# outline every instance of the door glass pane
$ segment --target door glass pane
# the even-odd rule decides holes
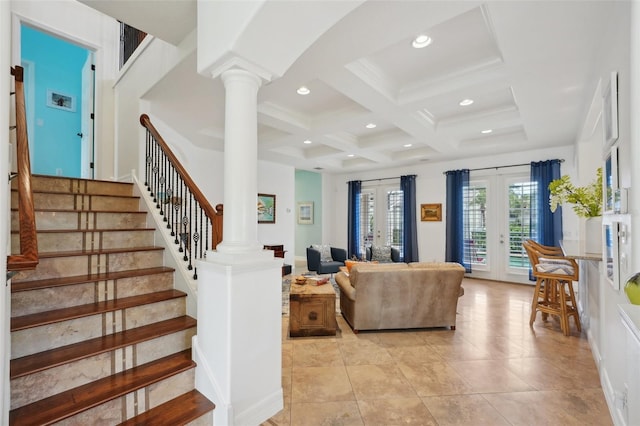
[[[464,228],[468,230],[468,234],[465,237],[465,258],[473,264],[480,265],[487,265],[487,244],[486,231],[487,203],[487,187],[485,183],[477,182],[470,182],[469,186],[463,194],[464,200]]]
[[[359,222],[360,230],[359,234],[361,240],[359,246],[359,253],[364,256],[366,248],[372,244],[374,238],[375,200],[375,191],[362,191],[360,201],[360,218]]]
[[[401,258],[404,256],[403,249],[403,191],[399,190],[391,190],[387,192],[387,215],[386,238],[386,244],[399,249]]]
[[[528,257],[522,245],[523,240],[530,238],[531,232],[535,230],[536,222],[536,217],[532,216],[532,194],[536,188],[536,182],[525,181],[512,183],[508,187],[509,203],[508,209],[509,225],[509,236],[508,240],[509,246],[509,262],[508,264],[510,268],[529,268],[529,264]]]

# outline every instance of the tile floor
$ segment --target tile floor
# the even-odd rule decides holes
[[[573,333],[568,337],[563,336],[557,320],[542,321],[539,313],[533,328],[528,327],[533,287],[489,281],[464,279],[465,293],[458,305],[457,330],[435,329],[354,333],[342,317],[338,316],[339,333],[334,337],[288,338],[288,317],[283,317],[282,382],[284,393],[284,409],[263,424],[265,425],[486,425],[612,425],[611,419],[586,336],[577,332],[571,319]]]

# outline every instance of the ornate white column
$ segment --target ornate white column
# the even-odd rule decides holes
[[[257,239],[257,93],[262,80],[253,73],[240,69],[231,69],[220,74],[226,90],[225,120],[224,183],[224,208],[229,214],[225,215],[223,225],[223,240],[217,248],[219,253],[234,254],[261,251],[262,247]]]

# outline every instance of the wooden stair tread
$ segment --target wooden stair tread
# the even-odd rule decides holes
[[[191,360],[191,350],[186,350],[160,359],[69,390],[10,411],[9,416],[9,424],[13,426],[26,425],[39,425],[52,424],[113,399],[142,388],[166,378],[195,367],[195,362]]]
[[[139,199],[142,197],[135,195],[113,194],[98,193],[86,192],[74,192],[62,191],[42,190],[34,189],[33,194],[61,195],[72,195],[94,197],[111,197],[122,198],[135,199]],[[11,189],[12,192],[18,192],[17,189]]]
[[[34,212],[45,212],[74,213],[104,213],[127,214],[138,214],[145,215],[148,213],[146,211],[132,210],[97,210],[75,209],[49,208],[34,208]],[[10,211],[16,212],[19,210],[16,208],[12,207]]]
[[[47,252],[39,252],[40,259],[63,257],[67,257],[89,255],[111,254],[131,252],[148,251],[160,251],[165,249],[159,246],[138,246],[136,247],[130,247],[116,248],[104,249],[82,250]]]
[[[118,299],[104,301],[60,309],[42,312],[11,318],[11,331],[15,331],[64,321],[133,307],[148,304],[164,301],[186,296],[186,293],[176,290],[166,290],[157,292]]]
[[[133,183],[129,182],[125,182],[109,180],[88,178],[74,177],[51,175],[40,174],[32,173],[33,178],[40,178],[58,180],[81,181],[96,182],[117,185],[133,186]]]
[[[13,379],[67,363],[146,341],[195,327],[197,323],[195,319],[186,315],[184,316],[170,319],[92,339],[34,354],[15,359],[10,361],[10,378]]]
[[[128,420],[117,426],[166,426],[183,425],[196,419],[206,414],[214,409],[215,405],[208,399],[198,391],[194,389],[169,401]]]
[[[11,292],[15,292],[26,291],[44,288],[64,286],[78,284],[103,281],[133,277],[165,273],[174,272],[173,268],[161,266],[161,267],[145,268],[130,270],[112,272],[61,277],[27,281],[20,281],[12,280],[11,287]]]
[[[102,232],[106,233],[115,232],[120,232],[151,231],[155,231],[155,228],[143,227],[145,228],[94,228],[86,229],[88,228],[78,229],[49,229],[37,230],[37,234],[55,234],[78,233],[76,232],[85,233],[93,233]],[[19,230],[14,230],[10,232],[13,234],[19,234]]]

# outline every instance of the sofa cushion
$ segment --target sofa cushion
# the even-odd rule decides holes
[[[407,269],[407,263],[384,263],[362,262],[353,265],[349,275],[351,285],[355,288],[357,284],[358,279],[358,275],[363,272],[376,271],[380,272],[384,271],[400,269]]]
[[[391,246],[379,246],[371,245],[371,261],[376,261],[384,263],[392,263],[391,252]]]
[[[326,245],[312,244],[312,248],[313,248],[319,251],[321,255],[321,262],[326,262],[331,261],[333,260],[331,254],[331,249],[329,245]]]

